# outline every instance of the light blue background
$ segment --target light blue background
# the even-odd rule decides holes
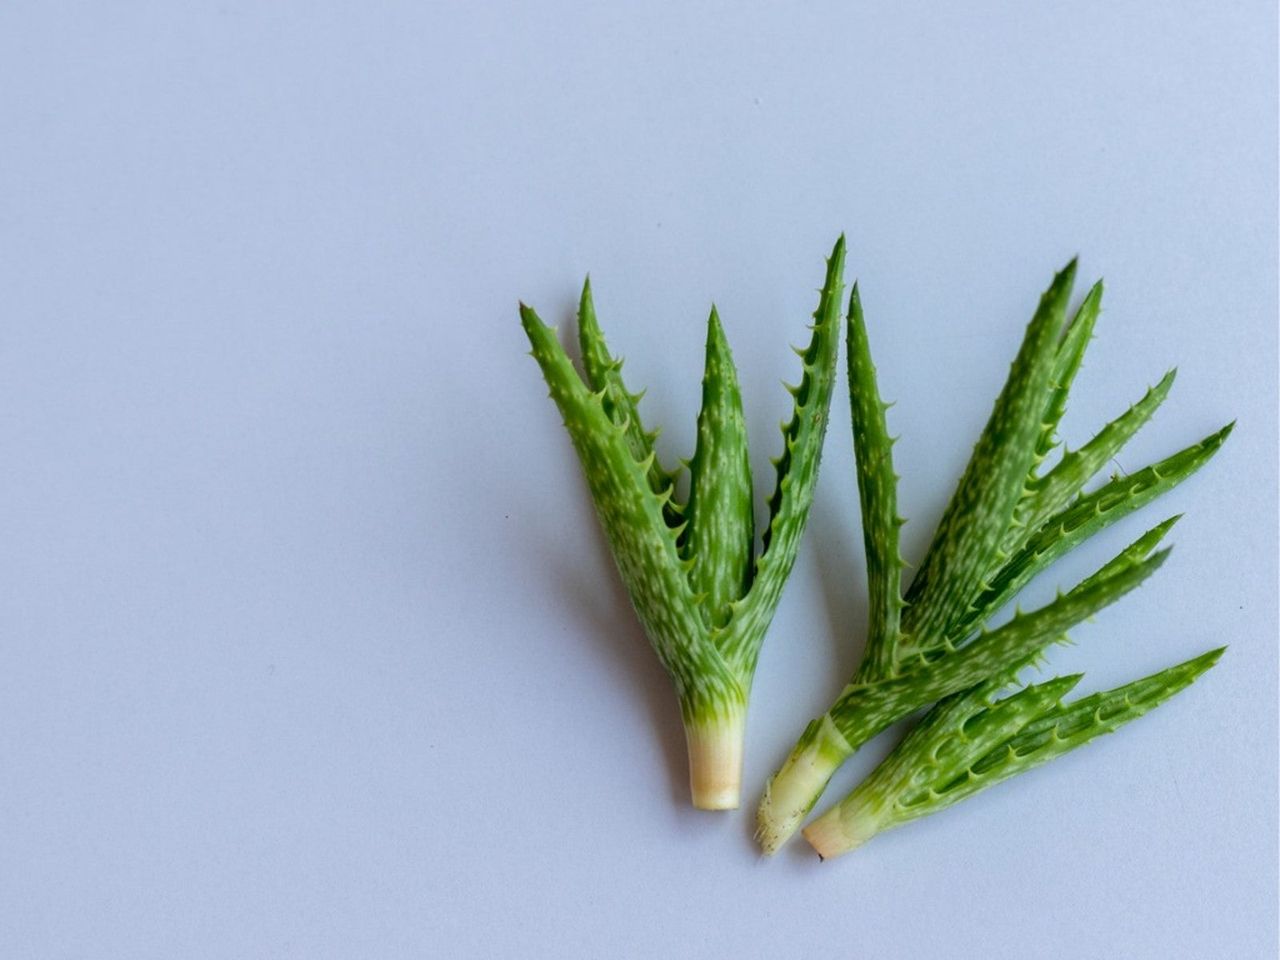
[[[1274,2],[1235,2],[660,4],[310,4],[6,3],[0,13],[0,955],[6,958],[345,957],[612,957],[1267,958],[1276,957],[1276,443],[1277,373],[1276,18]],[[604,323],[672,457],[691,453],[705,312],[716,298],[741,370],[761,499],[799,343],[831,242],[847,230],[898,445],[908,555],[918,558],[1051,271],[1079,252],[1083,278],[1107,276],[1106,310],[1065,426],[1076,444],[1177,363],[1174,395],[1118,462],[1129,471],[1240,418],[1230,445],[1200,476],[1081,551],[1027,591],[1039,603],[1170,512],[1185,511],[1173,557],[1156,579],[1053,654],[1055,670],[1088,669],[1085,688],[1117,683],[1227,641],[1231,652],[1200,685],[1116,737],[826,865],[798,846],[762,863],[749,840],[751,817],[690,810],[676,704],[618,586],[570,450],[516,324],[517,297],[564,323],[590,269]],[[865,603],[847,410],[837,398],[811,531],[759,665],[746,766],[748,801],[856,662]],[[833,785],[843,792],[887,750],[891,735],[873,743]]]

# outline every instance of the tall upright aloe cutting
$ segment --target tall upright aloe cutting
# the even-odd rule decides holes
[[[597,323],[589,282],[584,288],[577,319],[585,377],[580,377],[556,337],[529,306],[520,305],[524,329],[583,466],[590,492],[619,570],[646,633],[676,687],[686,732],[693,804],[704,809],[732,809],[738,806],[746,707],[760,647],[790,573],[812,500],[833,384],[838,345],[845,244],[842,236],[830,256],[808,348],[800,352],[803,370],[790,420],[783,426],[784,443],[759,556],[755,553],[752,485],[741,400],[734,363],[714,307],[708,322],[702,403],[687,503],[677,499],[676,474],[661,467],[653,450],[656,433],[644,430],[638,410],[639,394],[629,393]]]
[[[810,723],[781,769],[769,782],[757,813],[758,840],[771,853],[791,836],[820,797],[834,771],[867,740],[916,709],[999,677],[1005,687],[1016,671],[1075,625],[1138,586],[1164,561],[1168,551],[1127,551],[1074,589],[1032,613],[1020,613],[993,631],[984,626],[1033,577],[1087,538],[1170,489],[1205,463],[1228,437],[1230,426],[1162,461],[1085,493],[1083,487],[1158,408],[1172,385],[1173,371],[1080,449],[1064,452],[1052,469],[1040,469],[1057,444],[1056,431],[1100,309],[1102,286],[1096,284],[1067,324],[1067,307],[1076,267],[1074,261],[1058,274],[1040,301],[1002,391],[915,578],[903,594],[895,475],[889,437],[856,284],[850,298],[847,334],[850,396],[869,585],[869,635],[862,663],[828,712]],[[977,701],[961,700],[963,711],[995,694],[984,687]],[[1026,696],[1039,706],[1058,687]],[[833,831],[821,828],[816,835],[825,844]]]

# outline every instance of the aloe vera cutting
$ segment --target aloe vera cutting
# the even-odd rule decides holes
[[[841,802],[803,829],[804,836],[824,860],[852,851],[880,832],[939,811],[1003,781],[1063,755],[1147,713],[1187,687],[1217,662],[1226,648],[1218,648],[1134,682],[1066,703],[1061,700],[1082,680],[1082,673],[1059,677],[1024,688],[1000,700],[995,698],[1014,682],[1018,668],[948,697],[936,704],[881,764]],[[1176,516],[1150,530],[1091,579],[1098,580],[1147,558],[1175,521]]]
[[[608,349],[596,315],[589,281],[584,287],[577,316],[583,375],[579,374],[551,328],[523,303],[520,308],[524,330],[582,465],[590,493],[622,579],[651,644],[674,683],[686,731],[692,800],[698,808],[720,810],[738,807],[747,704],[760,648],[795,560],[812,501],[835,376],[846,242],[840,237],[829,259],[808,346],[799,351],[803,373],[793,393],[793,411],[785,425],[767,525],[756,552],[752,480],[737,372],[715,308],[708,321],[701,407],[687,500],[677,498],[677,473],[661,466],[655,452],[656,431],[646,431],[638,410],[641,394],[630,392],[622,379],[622,364]]]
[[[1074,261],[1055,277],[1029,324],[1007,380],[913,580],[904,593],[892,446],[856,284],[850,296],[847,330],[850,401],[868,580],[869,620],[863,661],[830,709],[807,726],[787,760],[769,782],[757,812],[757,837],[766,852],[774,852],[796,831],[817,802],[834,772],[865,742],[920,707],[945,700],[912,743],[906,743],[881,779],[812,826],[809,839],[827,856],[849,849],[911,810],[919,815],[941,806],[949,783],[911,781],[907,787],[925,789],[928,802],[917,801],[891,770],[908,767],[930,770],[928,730],[960,728],[978,711],[995,711],[990,699],[1067,630],[1135,589],[1163,563],[1169,552],[1152,550],[1171,522],[1164,523],[1075,588],[1042,607],[990,629],[987,623],[1036,575],[1091,536],[1159,496],[1196,471],[1222,446],[1231,425],[1159,462],[1085,492],[1084,487],[1152,415],[1172,386],[1173,371],[1078,450],[1064,451],[1048,469],[1044,463],[1058,445],[1057,429],[1101,307],[1102,285],[1095,284],[1068,322],[1068,304],[1076,270]],[[997,750],[1024,733],[1033,738],[1040,722],[1053,725],[1067,684],[1053,683],[1010,697],[985,743]],[[1010,775],[1063,751],[1055,748],[1002,768]],[[1171,673],[1138,682],[1171,693],[1177,685]],[[964,754],[967,773],[992,761]],[[887,796],[897,804],[882,820],[864,811],[889,807]],[[1148,708],[1165,697],[1142,699]],[[1114,691],[1122,704],[1130,695]]]
[[[1223,651],[1222,647],[1139,680],[1066,703],[1060,701],[1081,679],[1080,673],[1025,687],[1001,700],[994,699],[1007,683],[995,679],[947,698],[934,707],[879,766],[843,800],[804,829],[804,836],[824,860],[851,851],[882,831],[929,815],[1090,742],[1151,710],[1185,688],[1216,663]]]

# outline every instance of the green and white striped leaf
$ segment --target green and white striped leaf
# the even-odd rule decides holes
[[[1049,710],[1029,723],[1007,742],[989,752],[973,764],[973,773],[984,782],[978,789],[989,786],[1060,756],[1145,714],[1186,688],[1218,662],[1226,648],[1220,647],[1160,672],[1111,690],[1094,694]],[[968,788],[954,799],[960,799],[977,791]]]
[[[1041,299],[1003,389],[965,471],[935,533],[933,541],[906,597],[908,606],[903,615],[904,653],[926,651],[945,642],[945,627],[962,612],[995,563],[1002,542],[1032,466],[1040,436],[1059,341],[1076,266],[1074,259],[1055,279]]]
[[[858,291],[855,283],[850,298],[847,328],[847,361],[854,444],[868,580],[869,618],[867,643],[860,677],[877,680],[894,675],[902,607],[901,578],[904,565],[899,549],[899,529],[904,522],[897,514],[896,481],[892,457],[893,440],[888,433],[885,415],[888,405],[881,400]]]
[[[1105,427],[1078,451],[1067,451],[1057,465],[1031,484],[1020,511],[1003,544],[1004,552],[1011,553],[1023,545],[1041,524],[1079,493],[1086,483],[1114,457],[1128,441],[1151,417],[1167,396],[1177,373],[1171,370],[1135,404]]]
[[[980,682],[1036,655],[1071,627],[1120,599],[1158,569],[1169,554],[1166,549],[1138,563],[1125,564],[1105,578],[1090,582],[1087,587],[1062,595],[1048,605],[1029,613],[1021,613],[997,629],[984,633],[960,648],[922,654],[913,668],[908,665],[898,677],[872,684],[849,684],[828,714],[851,747],[857,747],[911,711]]]
[[[1124,686],[1064,704],[1058,701],[1081,679],[1079,675],[1058,678],[1023,690],[991,705],[989,683],[938,703],[859,787],[804,831],[824,859],[850,851],[880,832],[939,811],[1079,747],[1143,715],[1186,688],[1219,660],[1223,647]]]
[[[1016,503],[999,554],[1012,553],[1033,530],[1037,521],[1029,515],[1037,502],[1036,494],[1041,483],[1039,473],[1042,462],[1059,444],[1057,429],[1065,411],[1071,386],[1082,364],[1101,307],[1102,281],[1097,281],[1068,325],[1057,348],[1047,401],[1030,471],[1025,479],[1022,491]]]
[[[1101,309],[1103,290],[1102,281],[1097,281],[1087,294],[1064,333],[1057,350],[1048,399],[1036,448],[1035,461],[1037,465],[1058,445],[1057,430],[1066,409],[1070,389],[1079,370]]]
[[[897,748],[854,790],[803,832],[824,859],[852,850],[878,832],[930,813],[949,803],[957,792],[955,786],[969,776],[972,765],[1027,725],[1031,721],[1057,705],[1083,677],[1079,673],[1030,686],[1000,700],[994,699],[1007,682],[991,681],[941,700],[907,735]]]
[[[723,626],[728,620],[732,602],[742,598],[750,584],[754,542],[754,518],[752,485],[745,422],[736,370],[717,313],[713,306],[708,323],[702,404],[698,420],[696,453],[691,463],[691,489],[686,513],[688,521],[684,551],[691,565],[689,576],[694,593],[701,597],[711,626]]]
[[[645,431],[638,407],[644,392],[630,393],[622,378],[623,360],[612,358],[599,324],[588,277],[585,281],[580,299],[578,315],[579,344],[588,387],[594,392],[601,394],[602,405],[612,421],[624,429],[628,445],[635,460],[648,462],[647,476],[653,492],[667,496],[664,506],[664,517],[669,526],[678,527],[682,522],[682,508],[675,498],[675,486],[679,471],[667,471],[656,458],[655,445],[660,430]]]
[[[734,605],[728,624],[719,632],[717,641],[723,653],[747,675],[753,674],[759,649],[797,555],[800,538],[806,524],[816,484],[834,381],[839,342],[840,308],[846,247],[843,234],[838,240],[827,262],[827,270],[808,347],[800,352],[803,370],[799,386],[792,388],[793,410],[790,420],[782,426],[783,452],[776,461],[776,485],[769,503],[769,517],[748,595]]]
[[[644,460],[637,459],[626,424],[616,421],[605,408],[605,391],[592,392],[581,380],[557,338],[554,329],[542,323],[533,309],[521,304],[522,321],[532,349],[581,462],[597,512],[623,580],[639,616],[661,660],[682,690],[692,686],[708,653],[697,649],[706,630],[677,548],[676,533],[666,525],[662,512],[668,496],[654,492],[648,480],[653,453]],[[731,687],[738,681],[722,665],[711,681],[719,688]]]
[[[1231,433],[1233,424],[1157,463],[1129,475],[1117,477],[1094,492],[1081,496],[1070,506],[1045,522],[1031,539],[1006,562],[975,597],[969,608],[947,630],[949,641],[957,644],[974,629],[994,615],[1037,575],[1081,543],[1160,496],[1193,474],[1213,456]]]

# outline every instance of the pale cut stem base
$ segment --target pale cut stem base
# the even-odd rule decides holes
[[[816,802],[833,774],[853,751],[828,718],[824,717],[812,724],[783,766],[767,785],[758,809],[756,838],[766,855],[774,853],[793,835]]]
[[[841,816],[841,808],[837,806],[828,811],[809,825],[801,833],[824,861],[851,851],[862,845],[879,831],[879,826],[870,816]]]
[[[696,808],[706,810],[730,810],[738,808],[740,802],[743,749],[745,730],[745,712],[737,712],[703,721],[691,720],[686,722],[685,727],[688,750],[692,802]]]

